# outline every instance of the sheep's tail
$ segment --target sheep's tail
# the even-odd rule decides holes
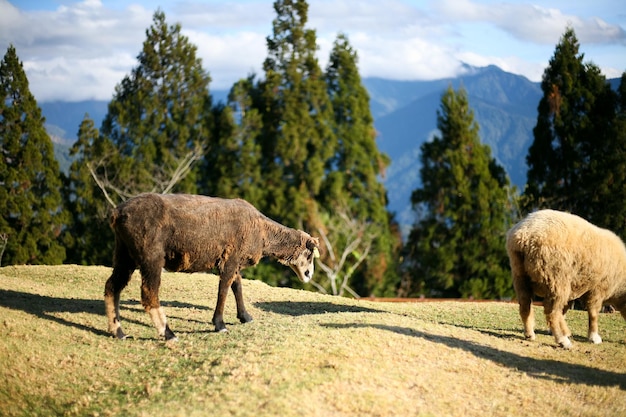
[[[520,272],[524,270],[524,255],[522,251],[511,250],[508,254],[509,256],[510,266],[513,273],[517,272],[515,271],[520,271]]]
[[[532,289],[530,277],[527,273],[524,264],[525,255],[523,251],[515,250],[511,250],[508,252],[509,256],[510,264],[514,289],[519,299],[520,296],[532,297]]]
[[[114,229],[115,229],[116,224],[119,214],[117,209],[113,209],[109,217],[109,223],[111,228]]]

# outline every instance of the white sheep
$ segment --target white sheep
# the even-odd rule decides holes
[[[319,240],[302,231],[286,227],[266,217],[246,201],[238,199],[224,199],[195,195],[164,195],[149,193],[131,198],[117,207],[111,217],[111,225],[115,233],[115,248],[112,274],[105,284],[105,306],[109,331],[119,339],[127,338],[121,327],[119,309],[120,293],[126,286],[136,268],[140,269],[142,279],[141,290],[142,305],[149,314],[160,336],[168,340],[176,338],[169,326],[158,297],[162,270],[188,272],[219,270],[220,277],[217,303],[212,321],[216,331],[225,331],[223,312],[228,289],[232,289],[236,300],[237,318],[243,323],[253,320],[246,310],[242,294],[241,269],[256,265],[262,257],[271,257],[292,268],[302,282],[308,282],[312,277],[314,269],[314,257],[319,256]]]
[[[568,337],[572,335],[563,317],[571,300],[580,299],[585,303],[589,318],[588,339],[594,343],[601,343],[602,339],[598,333],[598,315],[604,303],[613,305],[626,320],[626,248],[622,240],[611,231],[600,228],[573,214],[552,210],[540,210],[529,215],[510,229],[507,234],[506,247],[510,262],[514,287],[519,305],[520,314],[524,325],[526,339],[535,340],[532,295],[543,297],[544,311],[548,325],[557,343],[568,350],[573,345]]]

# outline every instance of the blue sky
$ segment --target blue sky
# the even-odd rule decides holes
[[[347,33],[351,44],[358,52],[360,75],[409,80],[428,80],[458,75],[464,62],[474,66],[497,65],[507,71],[538,81],[567,25],[574,27],[586,60],[597,64],[608,78],[619,77],[626,69],[626,6],[622,0],[571,1],[557,0],[538,2],[511,0],[309,0],[309,28],[317,30],[320,64],[324,67],[334,40],[339,32]],[[99,99],[110,100],[115,87],[137,64],[136,59],[155,10],[159,7],[165,12],[169,24],[180,23],[184,34],[198,47],[198,54],[212,79],[211,89],[227,89],[237,80],[253,72],[262,75],[261,66],[267,54],[265,38],[272,33],[273,1],[175,0],[157,2],[144,0],[0,0],[0,47],[4,53],[9,44],[14,45],[27,73],[31,90],[38,101]]]

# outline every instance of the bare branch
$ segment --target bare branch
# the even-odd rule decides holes
[[[372,232],[372,225],[366,221],[351,216],[348,209],[344,207],[333,212],[326,220],[326,227],[318,227],[317,229],[326,249],[325,262],[318,259],[318,264],[328,280],[326,288],[330,287],[332,295],[341,295],[348,293],[357,299],[359,296],[349,285],[350,279],[358,268],[367,258],[377,235]],[[320,287],[325,288],[317,282],[316,287],[321,292]]]
[[[318,259],[318,262],[317,262],[321,269],[329,276],[335,273],[335,270]]]
[[[103,183],[99,180],[90,163],[88,162],[87,161],[86,165],[92,177],[96,183],[103,193],[106,199],[113,208],[117,207],[110,197]]]
[[[347,285],[342,285],[342,289],[343,289],[350,293],[353,297],[357,299],[361,298],[358,294]]]
[[[166,194],[171,192],[176,183],[180,181],[189,173],[194,162],[202,158],[202,153],[200,149],[196,148],[195,150],[191,151],[185,155],[176,168],[172,174],[168,183],[164,189],[163,188],[162,194]]]
[[[327,249],[327,252],[332,261],[335,262],[335,256],[334,251],[332,245],[329,240],[327,235],[323,230],[322,228],[318,227],[317,229]]]
[[[308,282],[313,285],[320,293],[324,294],[328,294],[328,293],[324,287],[318,283],[312,280]]]

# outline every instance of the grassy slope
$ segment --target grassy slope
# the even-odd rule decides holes
[[[108,268],[71,266],[41,267],[0,267],[0,415],[85,415],[176,416],[180,415],[289,416],[422,416],[545,415],[617,416],[626,414],[626,370],[624,332],[625,325],[618,313],[601,315],[600,328],[605,344],[594,346],[585,341],[586,315],[580,311],[568,312],[568,322],[574,333],[575,349],[570,352],[555,348],[552,337],[542,330],[536,343],[523,340],[516,305],[496,303],[378,303],[335,298],[303,291],[273,288],[256,281],[244,281],[244,296],[255,321],[244,325],[237,323],[232,296],[228,299],[225,318],[230,331],[225,334],[214,334],[210,323],[217,289],[217,278],[211,275],[164,274],[161,296],[172,327],[180,339],[176,344],[160,341],[140,303],[137,275],[122,296],[123,329],[135,338],[119,342],[107,336],[102,297],[103,285],[110,272]],[[538,328],[545,329],[542,311],[538,310]]]

